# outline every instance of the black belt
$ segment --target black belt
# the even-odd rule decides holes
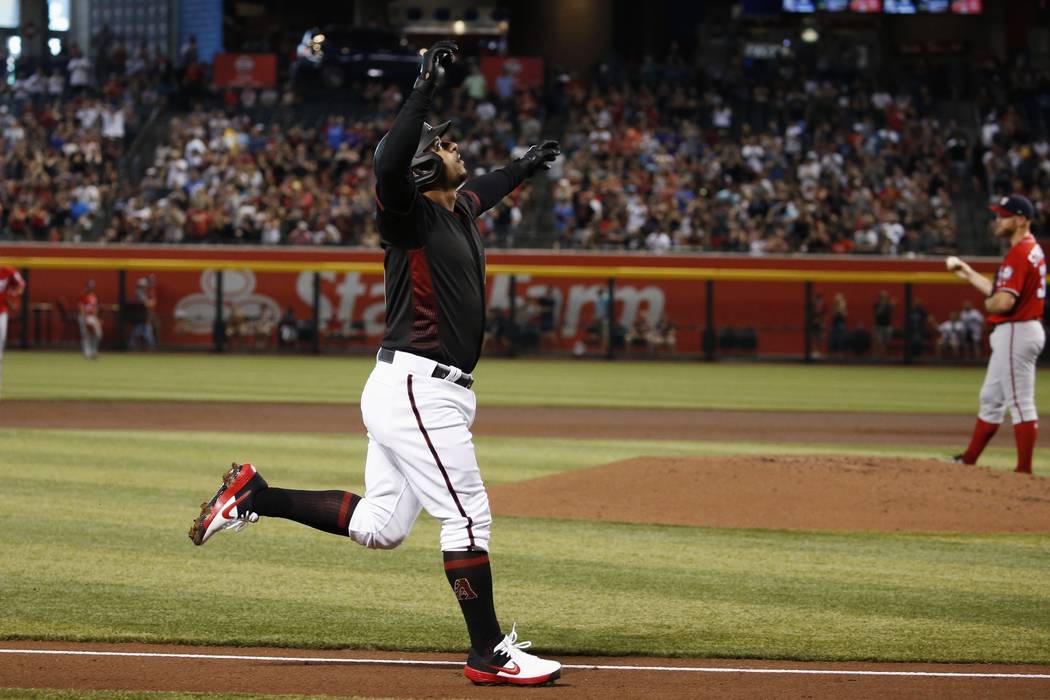
[[[430,377],[441,379],[447,379],[452,373],[452,369],[448,366],[444,365],[440,363],[436,363]],[[465,388],[471,388],[474,381],[472,375],[463,372],[457,379],[451,381],[456,384]],[[395,351],[387,348],[380,348],[378,355],[378,360],[383,362],[392,364],[395,356]]]

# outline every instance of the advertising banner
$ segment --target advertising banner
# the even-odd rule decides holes
[[[905,277],[919,274],[912,286],[912,303],[925,314],[920,323],[931,333],[966,301],[981,309],[979,295],[944,272],[942,260],[847,258],[755,258],[744,256],[667,256],[492,252],[488,256],[487,298],[490,345],[497,347],[508,340],[512,308],[516,339],[539,350],[592,351],[604,334],[609,280],[613,279],[613,331],[622,337],[632,329],[670,324],[675,328],[674,350],[681,353],[700,354],[710,309],[712,327],[724,334],[727,329],[755,337],[754,351],[763,355],[801,355],[804,351],[806,280],[810,281],[817,315],[816,349],[825,344],[837,296],[841,295],[849,330],[871,330],[874,324],[873,306],[880,292],[886,291],[896,304],[892,322],[897,329],[905,327]],[[114,311],[104,321],[115,331],[119,270],[124,269],[124,303],[134,303],[137,280],[151,274],[155,280],[160,345],[211,345],[217,307],[219,266],[222,270],[222,317],[274,331],[281,316],[312,322],[315,273],[319,283],[317,299],[322,340],[375,348],[384,333],[384,289],[380,251],[288,249],[29,246],[0,247],[0,261],[73,260],[66,270],[29,264],[29,304],[48,311],[39,322],[56,338],[61,336],[62,311],[72,309],[86,279],[94,279],[102,306]],[[987,274],[995,270],[995,261],[974,262],[974,267]],[[175,269],[192,264],[198,269]]]
[[[276,55],[269,54],[218,53],[215,57],[213,71],[214,80],[217,86],[241,88],[246,87],[258,88],[275,86],[276,81]]]

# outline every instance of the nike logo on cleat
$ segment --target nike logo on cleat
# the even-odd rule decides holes
[[[508,667],[504,667],[489,665],[489,669],[494,672],[499,673],[504,673],[508,675],[517,675],[521,673],[521,668],[516,664],[512,664],[514,665]]]
[[[221,512],[221,516],[225,519],[232,519],[231,510],[248,497],[251,494],[251,490],[247,491],[235,500],[230,502]]]

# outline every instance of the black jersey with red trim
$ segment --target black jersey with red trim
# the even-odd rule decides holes
[[[479,198],[474,193],[461,191],[451,212],[426,197],[417,195],[409,212],[400,214],[383,209],[381,202],[377,218],[381,241],[385,251],[384,262],[387,330],[381,345],[386,348],[406,351],[471,372],[479,360],[485,324],[485,265],[484,244],[475,221]],[[418,246],[404,247],[406,239],[415,240]]]
[[[377,151],[375,162],[378,231],[384,252],[387,331],[381,345],[387,349],[407,351],[472,373],[480,357],[485,321],[485,259],[483,242],[475,220],[523,182],[527,171],[519,160],[468,181],[458,191],[451,211],[418,192],[410,171],[431,97],[421,90],[411,91],[384,140],[382,155]]]

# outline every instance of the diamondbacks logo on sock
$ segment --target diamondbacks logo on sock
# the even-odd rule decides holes
[[[478,597],[472,588],[468,579],[464,578],[460,578],[455,580],[453,587],[454,593],[459,601],[477,599]]]

